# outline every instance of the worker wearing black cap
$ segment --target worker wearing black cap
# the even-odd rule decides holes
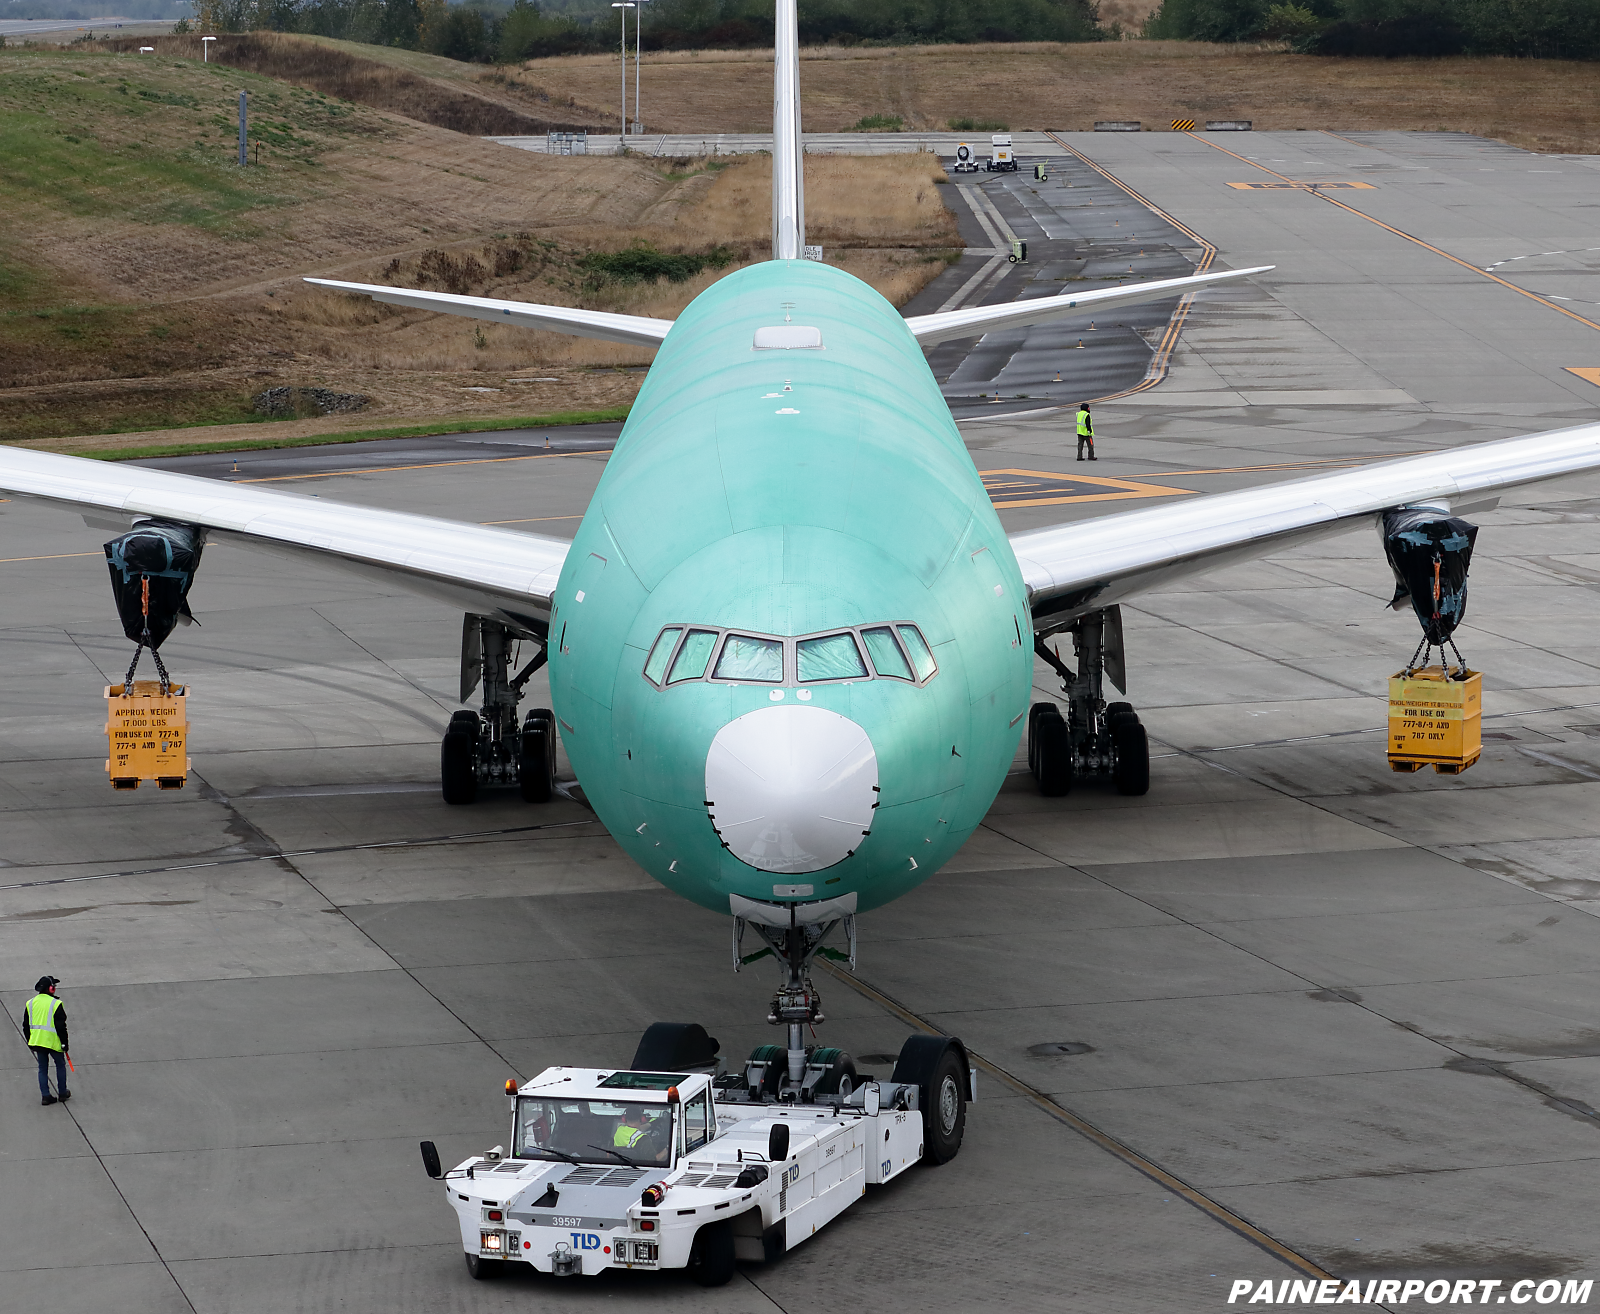
[[[58,1103],[58,1097],[51,1094],[48,1081],[48,1068],[53,1053],[60,1102],[71,1098],[67,1087],[65,1055],[69,1045],[65,1008],[54,992],[59,979],[44,975],[36,983],[36,994],[26,1003],[23,1019],[29,1047],[35,1052],[38,1066],[38,1076],[43,1105]]]

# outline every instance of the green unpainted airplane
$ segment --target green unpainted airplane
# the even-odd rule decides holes
[[[1044,794],[1061,795],[1077,780],[1107,778],[1127,794],[1149,788],[1149,750],[1136,712],[1104,697],[1104,681],[1125,688],[1119,602],[1172,581],[1421,507],[1442,522],[1500,489],[1600,465],[1600,426],[1507,440],[1006,536],[921,351],[925,346],[1178,295],[1265,271],[1260,267],[906,318],[864,282],[806,256],[795,0],[777,0],[771,260],[721,278],[674,321],[320,279],[306,281],[385,302],[659,349],[574,541],[301,497],[279,491],[18,449],[0,448],[0,486],[15,495],[126,517],[148,541],[226,542],[337,563],[463,610],[462,702],[482,686],[482,710],[456,712],[440,749],[445,799],[464,804],[484,785],[518,786],[532,802],[551,796],[558,733],[588,802],[628,854],[664,886],[734,919],[735,964],[743,930],[753,928],[786,967],[773,1015],[789,1025],[788,1075],[799,1084],[802,1025],[819,1015],[807,970],[825,935],[842,924],[854,959],[855,915],[908,893],[959,850],[992,805],[1026,730],[1030,766]],[[517,715],[525,682],[548,659],[553,710]],[[1058,671],[1064,702],[1029,703],[1036,655]],[[519,673],[509,663],[514,640],[534,641],[539,654]],[[1072,666],[1043,640],[1072,637]]]

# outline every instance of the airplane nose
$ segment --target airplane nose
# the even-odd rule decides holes
[[[775,873],[806,873],[830,867],[851,854],[871,827],[878,782],[877,758],[864,728],[843,715],[814,706],[768,706],[741,716],[721,727],[706,758],[706,801],[714,827],[733,855],[754,868]]]

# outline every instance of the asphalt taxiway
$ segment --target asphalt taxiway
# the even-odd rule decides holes
[[[1155,743],[1150,795],[1038,797],[1021,762],[964,853],[914,894],[861,919],[860,990],[830,975],[823,1035],[881,1074],[915,1018],[962,1036],[988,1064],[959,1159],[905,1176],[788,1256],[709,1294],[673,1276],[473,1283],[415,1142],[432,1137],[448,1159],[506,1140],[502,1080],[557,1062],[624,1063],[650,1020],[701,1019],[734,1057],[767,1040],[768,974],[730,971],[726,920],[682,903],[643,876],[574,799],[534,809],[506,797],[449,809],[436,794],[438,736],[455,705],[459,615],[337,576],[212,549],[192,597],[200,621],[167,646],[172,671],[192,685],[192,778],[182,794],[112,794],[105,780],[102,688],[127,662],[95,530],[60,512],[0,503],[0,734],[0,957],[11,1018],[41,972],[62,977],[79,1075],[71,1104],[42,1109],[20,1038],[0,1054],[0,1267],[6,1306],[167,1311],[588,1308],[599,1302],[708,1309],[1221,1310],[1235,1278],[1600,1278],[1593,1214],[1600,1143],[1600,476],[1510,494],[1481,524],[1462,650],[1485,674],[1485,756],[1463,777],[1390,774],[1383,759],[1384,682],[1415,644],[1415,621],[1382,609],[1392,586],[1371,530],[1219,573],[1124,607],[1131,688]],[[1593,161],[1530,156],[1469,137],[1295,133],[1229,137],[1283,179],[1372,183],[1338,193],[1358,215],[1303,187],[1233,188],[1272,174],[1183,134],[1067,137],[1069,144],[1217,247],[1219,262],[1279,266],[1261,281],[1197,298],[1162,384],[1097,408],[1100,460],[1076,464],[1066,416],[980,417],[962,428],[1011,529],[1595,419],[1600,330],[1568,314],[1598,268],[1586,230]],[[240,456],[241,477],[278,478],[300,493],[558,533],[582,512],[606,459],[604,434],[585,446],[490,449],[460,438]]]

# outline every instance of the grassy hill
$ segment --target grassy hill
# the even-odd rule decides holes
[[[324,426],[358,428],[442,416],[521,416],[610,409],[631,401],[647,351],[384,307],[304,286],[308,273],[672,316],[704,285],[766,251],[766,164],[539,156],[222,63],[149,55],[35,48],[0,52],[0,438],[56,444],[61,437],[256,421],[248,398],[273,385],[316,386],[373,396],[372,407]],[[930,181],[938,164],[926,155],[871,165],[870,187],[852,160],[814,161],[813,221],[833,258],[903,301],[942,265],[942,250],[960,240]],[[260,166],[235,164],[237,94],[248,92]],[[687,259],[607,264],[595,254],[633,247]],[[447,98],[417,113],[455,112]]]

